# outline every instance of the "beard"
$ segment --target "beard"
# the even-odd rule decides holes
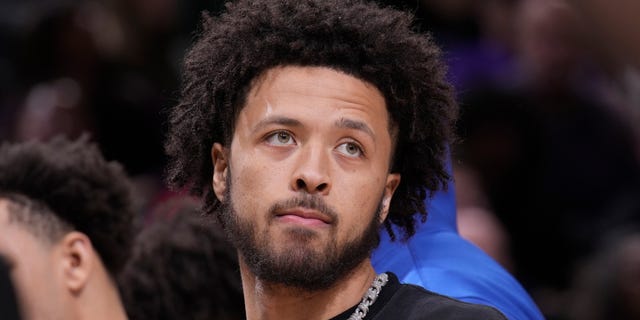
[[[323,202],[323,198],[305,193],[293,198],[273,204],[267,213],[267,224],[265,230],[257,230],[253,219],[240,217],[236,212],[232,200],[231,180],[228,176],[225,199],[230,199],[223,203],[221,209],[221,222],[230,240],[238,250],[249,270],[258,278],[270,284],[278,284],[306,291],[317,291],[326,289],[347,276],[363,261],[368,258],[379,243],[380,220],[382,208],[382,197],[374,215],[362,233],[347,242],[338,244],[336,234],[340,216]],[[329,240],[318,249],[311,246],[310,241],[319,236],[316,231],[300,227],[295,227],[285,230],[289,239],[284,247],[278,251],[270,237],[268,228],[275,217],[275,211],[291,207],[301,207],[316,210],[332,218]]]

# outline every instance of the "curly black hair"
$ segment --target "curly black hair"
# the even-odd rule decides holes
[[[125,308],[130,319],[195,319],[245,319],[243,294],[236,250],[226,238],[224,232],[208,218],[199,216],[196,204],[191,205],[184,202],[181,209],[171,218],[156,221],[141,232],[136,240],[131,259],[128,261],[118,279],[119,286]]]
[[[204,16],[203,30],[185,57],[181,98],[169,117],[169,132],[165,147],[170,159],[168,174],[168,184],[178,188],[188,187],[191,192],[205,198],[205,211],[213,213],[221,205],[211,189],[212,169],[210,150],[214,142],[229,143],[233,133],[236,117],[243,106],[246,95],[253,81],[271,68],[287,65],[302,66],[322,66],[338,70],[375,85],[385,97],[392,124],[398,131],[392,172],[400,173],[402,178],[390,205],[389,217],[384,224],[393,239],[392,223],[400,227],[405,241],[415,233],[415,214],[419,213],[424,221],[427,215],[424,199],[440,189],[446,189],[450,177],[445,168],[445,155],[448,143],[454,140],[453,126],[458,112],[451,87],[445,79],[445,67],[440,58],[440,51],[428,35],[419,33],[412,28],[412,18],[410,14],[358,0],[242,0],[227,5],[227,12],[217,17]]]
[[[84,136],[74,142],[62,137],[57,137],[48,142],[3,143],[0,147],[0,197],[28,209],[31,220],[40,219],[51,220],[51,214],[63,224],[88,236],[110,274],[114,276],[119,272],[128,258],[134,235],[134,220],[135,212],[131,185],[121,165],[114,162],[107,162],[102,156],[97,146],[88,142],[88,138]],[[60,239],[49,239],[55,241]]]

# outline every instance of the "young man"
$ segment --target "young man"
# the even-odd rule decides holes
[[[118,164],[105,162],[97,148],[82,139],[74,142],[56,138],[49,143],[3,144],[0,148],[0,253],[8,262],[11,277],[14,283],[23,319],[127,319],[114,280],[114,275],[121,269],[128,256],[132,240],[132,220],[134,215],[129,184],[123,171]]]
[[[425,219],[424,197],[446,184],[448,177],[444,163],[446,145],[451,139],[456,110],[434,43],[410,30],[411,18],[406,14],[359,1],[343,0],[287,0],[241,1],[229,5],[227,14],[206,20],[202,35],[186,57],[182,99],[171,115],[167,150],[172,160],[169,180],[177,187],[187,186],[205,197],[205,210],[215,215],[238,250],[247,319],[505,319],[497,310],[450,299],[411,285],[401,285],[392,273],[376,274],[368,257],[379,242],[378,230],[383,226],[395,237],[409,238],[414,232],[415,211]],[[392,233],[392,223],[401,229],[401,234]]]

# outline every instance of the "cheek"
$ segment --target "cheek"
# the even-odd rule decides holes
[[[269,186],[269,182],[273,175],[265,166],[259,163],[259,161],[250,161],[247,163],[242,163],[237,166],[233,166],[231,172],[231,182],[232,190],[240,191],[242,192],[241,196],[250,197],[259,194],[265,190],[263,189]],[[247,194],[248,191],[251,194]]]
[[[384,188],[384,184],[380,178],[378,178],[372,181],[371,178],[361,175],[357,179],[353,179],[350,184],[346,184],[344,190],[337,192],[340,196],[339,200],[342,205],[343,210],[347,211],[352,216],[361,221],[371,219],[377,209],[383,193]]]
[[[265,165],[265,162],[257,159],[250,159],[247,161],[237,162],[231,168],[231,194],[233,203],[236,211],[255,212],[262,212],[276,200],[282,198],[286,192],[287,181],[283,171],[273,167]]]
[[[15,284],[17,296],[19,300],[20,307],[26,318],[45,318],[52,315],[54,307],[52,304],[57,304],[56,299],[61,296],[61,293],[54,289],[57,287],[55,283],[57,278],[54,271],[51,266],[46,265],[41,261],[29,261],[30,265],[26,268],[20,268],[16,270],[12,277]]]

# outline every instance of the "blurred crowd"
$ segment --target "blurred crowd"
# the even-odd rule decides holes
[[[458,132],[460,140],[452,143],[460,233],[485,250],[518,278],[532,295],[548,319],[640,319],[640,125],[640,24],[634,20],[640,4],[627,0],[614,7],[609,2],[594,0],[433,0],[411,1],[378,1],[415,12],[417,29],[430,33],[442,47],[461,108]],[[108,159],[120,161],[134,178],[140,198],[141,222],[147,225],[166,218],[157,207],[164,199],[175,197],[163,187],[163,144],[167,109],[175,103],[180,77],[180,62],[200,23],[200,11],[217,12],[223,8],[223,1],[131,0],[6,0],[0,3],[0,141],[22,141],[48,138],[61,133],[74,138],[87,131]]]

